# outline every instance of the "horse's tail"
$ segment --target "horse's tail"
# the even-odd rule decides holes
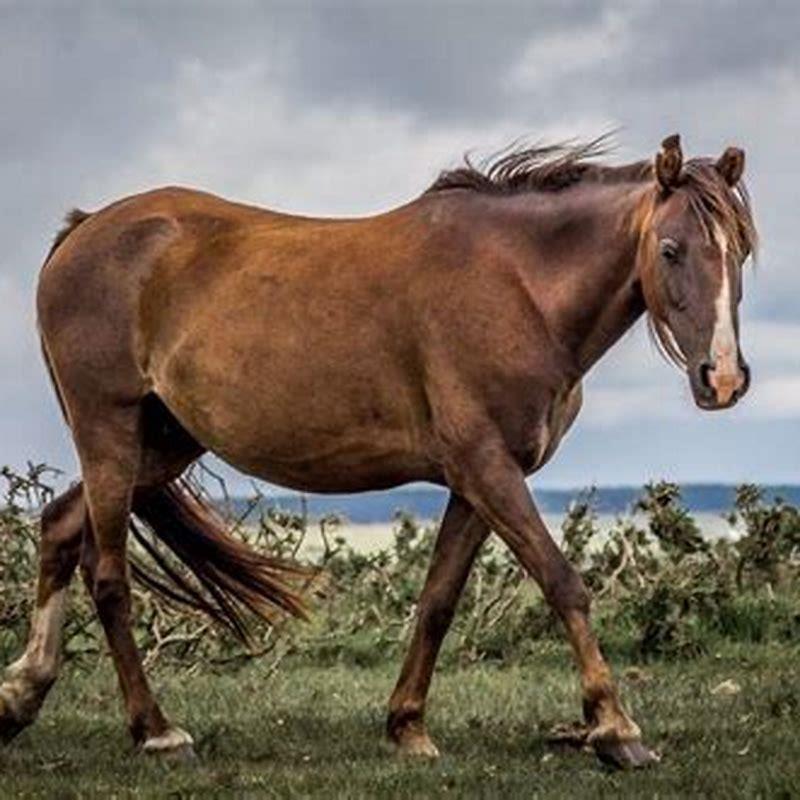
[[[191,582],[165,556],[163,552],[132,518],[131,527],[134,536],[159,567],[162,575],[156,576],[137,562],[132,563],[133,576],[145,586],[169,599],[203,611],[245,643],[249,640],[248,618],[253,615],[272,623],[277,609],[302,618],[308,618],[302,594],[315,582],[316,571],[292,562],[259,553],[229,533],[223,521],[186,481],[179,480],[162,487],[136,491],[133,502],[133,515],[149,529],[192,572],[198,583]]]
[[[65,215],[64,223],[62,227],[56,234],[44,262],[46,264],[58,248],[76,228],[92,216],[92,214],[77,208],[74,208]]]

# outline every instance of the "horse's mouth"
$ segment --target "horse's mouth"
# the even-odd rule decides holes
[[[739,400],[743,397],[748,389],[737,390],[729,394],[722,401],[718,396],[716,392],[710,391],[703,387],[697,387],[692,381],[692,392],[694,400],[698,408],[704,411],[721,411],[731,408],[737,404]]]
[[[715,399],[702,398],[695,395],[695,402],[699,409],[706,411],[719,411],[731,408],[738,402],[739,397],[735,395],[725,402],[720,402]]]

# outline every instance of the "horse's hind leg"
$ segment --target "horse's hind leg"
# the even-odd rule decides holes
[[[28,643],[24,655],[6,669],[5,681],[0,686],[0,740],[8,741],[35,719],[51,686],[57,678],[60,663],[61,639],[68,586],[78,563],[85,513],[82,485],[78,484],[46,505],[41,514],[41,535],[36,600]]]
[[[475,558],[490,530],[465,501],[456,495],[452,495],[440,528],[423,590],[419,601],[416,626],[398,682],[390,700],[387,727],[388,734],[403,755],[430,757],[437,757],[439,752],[427,733],[424,720],[426,698],[439,649],[450,625],[455,608]]]
[[[130,730],[135,742],[145,751],[188,756],[192,754],[192,739],[187,733],[169,725],[150,690],[131,630],[131,604],[126,549],[126,544],[132,497],[140,467],[142,452],[142,415],[140,405],[106,407],[103,414],[84,421],[72,408],[74,421],[73,432],[82,467],[85,493],[92,536],[85,537],[84,569],[93,577],[93,598],[108,641],[124,698]]]

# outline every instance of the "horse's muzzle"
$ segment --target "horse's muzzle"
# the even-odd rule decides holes
[[[721,367],[710,361],[702,361],[690,370],[690,381],[696,403],[701,408],[705,410],[718,410],[732,407],[749,389],[751,377],[750,368],[739,353],[734,369]]]

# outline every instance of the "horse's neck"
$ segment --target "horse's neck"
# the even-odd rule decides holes
[[[633,325],[646,309],[636,270],[636,261],[640,235],[635,220],[647,189],[642,185],[628,183],[610,186],[584,186],[551,195],[547,206],[540,197],[532,209],[533,239],[537,255],[531,262],[544,274],[549,290],[541,293],[541,310],[550,327],[554,339],[564,345],[571,354],[575,370],[582,375]],[[547,253],[555,254],[548,265]]]

